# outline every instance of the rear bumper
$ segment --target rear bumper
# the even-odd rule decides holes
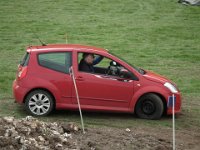
[[[19,85],[17,81],[15,80],[14,79],[12,87],[13,91],[13,95],[16,102],[21,103],[23,103],[24,98],[27,92],[27,89],[20,86]]]
[[[175,101],[175,113],[180,113],[181,111],[181,95],[179,91],[178,93],[174,94],[175,99],[174,97]],[[167,105],[168,103],[167,108],[167,114],[170,115],[172,114],[172,110],[173,106],[172,101],[170,103],[170,96],[172,99],[172,95],[169,95],[167,98]]]

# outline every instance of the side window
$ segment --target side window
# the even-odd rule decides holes
[[[40,65],[46,68],[57,71],[65,73],[69,73],[69,69],[72,63],[71,58],[71,52],[53,52],[49,53],[43,53],[38,55],[38,61],[39,65]]]
[[[94,54],[88,54],[87,54],[85,58],[83,53],[79,53],[78,56],[79,67],[79,71],[92,73],[97,74],[101,74],[110,76],[114,76],[127,79],[131,79],[133,76],[133,74],[128,70],[118,63],[109,58]],[[89,55],[88,59],[87,57]]]
[[[78,65],[79,71],[84,72],[94,73],[99,74],[106,74],[107,69],[109,62],[110,61],[106,58],[100,55],[95,54],[91,53],[83,53],[79,52],[78,55],[78,61],[79,67]]]

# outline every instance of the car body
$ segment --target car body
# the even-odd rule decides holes
[[[26,49],[26,53],[21,63],[19,64],[16,78],[13,83],[13,93],[15,100],[19,103],[25,104],[27,111],[33,115],[40,116],[49,114],[54,109],[62,109],[77,110],[78,108],[76,94],[72,78],[70,74],[69,69],[73,67],[75,77],[82,110],[103,111],[135,113],[141,118],[150,119],[159,119],[164,114],[172,114],[172,107],[171,102],[172,96],[174,93],[175,103],[175,113],[181,112],[181,95],[175,84],[168,79],[162,76],[149,71],[136,68],[130,65],[121,59],[111,54],[105,49],[75,44],[51,44],[53,45],[39,46],[31,46]],[[81,53],[90,53],[102,56],[118,65],[113,68],[124,68],[120,70],[124,74],[132,74],[128,77],[110,74],[92,73],[79,71],[78,67],[79,63],[79,58]],[[95,67],[98,69],[102,67]]]

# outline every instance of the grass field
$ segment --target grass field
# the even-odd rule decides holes
[[[28,45],[38,45],[40,44],[36,37],[35,32],[45,43],[65,43],[66,33],[68,38],[68,43],[77,43],[106,48],[125,59],[133,65],[156,72],[165,76],[176,82],[182,93],[183,99],[182,115],[177,118],[177,128],[189,128],[200,127],[200,45],[200,8],[185,6],[177,3],[177,0],[146,0],[140,1],[128,0],[124,1],[118,0],[79,0],[69,1],[61,0],[57,1],[49,0],[45,0],[41,1],[25,0],[14,1],[10,0],[1,0],[0,3],[0,90],[0,116],[13,115],[20,118],[27,115],[23,108],[13,102],[12,95],[12,82],[14,79],[18,63],[24,53],[25,49]],[[152,126],[171,126],[171,118],[165,117],[159,121],[151,121],[136,119],[133,115],[102,113],[87,113],[83,114],[87,126],[106,126],[123,127],[136,126],[142,124]],[[78,112],[60,111],[42,119],[49,121],[54,120],[62,120],[79,122],[79,117]]]

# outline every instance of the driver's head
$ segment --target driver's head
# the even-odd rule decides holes
[[[94,60],[94,54],[88,53],[83,53],[83,58],[87,64],[92,64]]]

